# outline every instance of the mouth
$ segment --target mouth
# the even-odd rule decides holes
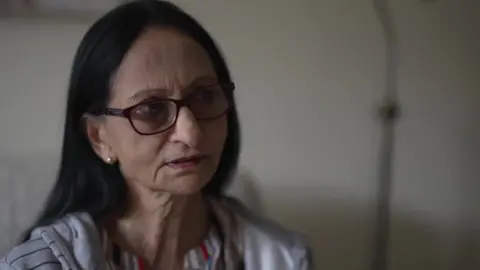
[[[187,169],[196,167],[199,164],[207,157],[203,155],[195,155],[193,156],[189,156],[183,157],[176,159],[170,161],[165,164],[166,166],[177,169]]]

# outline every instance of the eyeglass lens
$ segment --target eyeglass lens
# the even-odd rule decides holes
[[[140,104],[130,112],[130,120],[134,128],[139,132],[143,134],[151,134],[160,132],[169,128],[175,123],[179,108],[175,101],[167,100],[159,100]],[[222,86],[218,85],[219,86],[213,86],[198,88],[186,98],[186,104],[197,120],[206,120],[215,118],[221,116],[228,108],[228,101]]]

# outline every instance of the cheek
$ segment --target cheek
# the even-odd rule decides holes
[[[149,169],[148,168],[161,162],[160,157],[163,155],[159,154],[167,141],[167,136],[161,134],[146,136],[141,135],[135,132],[127,121],[128,126],[119,123],[112,129],[113,140],[112,147],[119,161],[125,177],[130,178],[142,178],[142,174],[148,173]]]
[[[211,154],[215,162],[218,163],[220,159],[223,150],[227,135],[228,131],[227,130],[227,122],[226,115],[220,118],[213,121],[208,121],[204,122],[202,126],[204,138],[205,148],[207,149],[202,149]]]

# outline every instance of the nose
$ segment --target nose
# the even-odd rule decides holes
[[[179,110],[174,129],[174,131],[171,136],[172,141],[182,143],[188,146],[193,148],[197,148],[201,138],[203,134],[199,125],[193,114],[188,107],[183,107]]]

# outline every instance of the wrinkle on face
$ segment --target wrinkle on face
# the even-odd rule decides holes
[[[176,126],[162,133],[146,136],[140,135],[135,132],[127,119],[119,117],[109,117],[106,122],[109,132],[113,149],[118,157],[121,170],[127,180],[137,182],[152,188],[168,190],[194,190],[206,184],[213,175],[219,162],[227,132],[225,116],[211,121],[198,122],[187,114],[180,112],[179,115],[186,115],[187,119],[177,120],[177,124],[184,123],[198,125],[199,133],[202,137],[194,148],[180,141],[171,141],[176,131]],[[195,84],[212,84],[218,81],[211,61],[206,51],[193,39],[173,29],[156,27],[145,30],[126,55],[113,79],[109,107],[116,108],[125,108],[135,105],[152,95],[159,98],[181,99],[188,95]],[[161,165],[172,158],[176,158],[192,151],[199,151],[212,157],[208,164],[199,173],[196,177],[174,177]]]
[[[145,89],[163,89],[167,98],[181,98],[182,90],[186,88],[195,80],[200,77],[205,77],[216,78],[213,66],[207,54],[203,48],[189,37],[184,35],[173,29],[157,28],[152,28],[146,30],[139,40],[134,43],[133,48],[126,56],[115,77],[113,84],[115,90],[112,94],[111,104],[117,103],[119,105],[130,105],[124,103],[124,95],[130,93]],[[119,94],[122,98],[115,98]]]

